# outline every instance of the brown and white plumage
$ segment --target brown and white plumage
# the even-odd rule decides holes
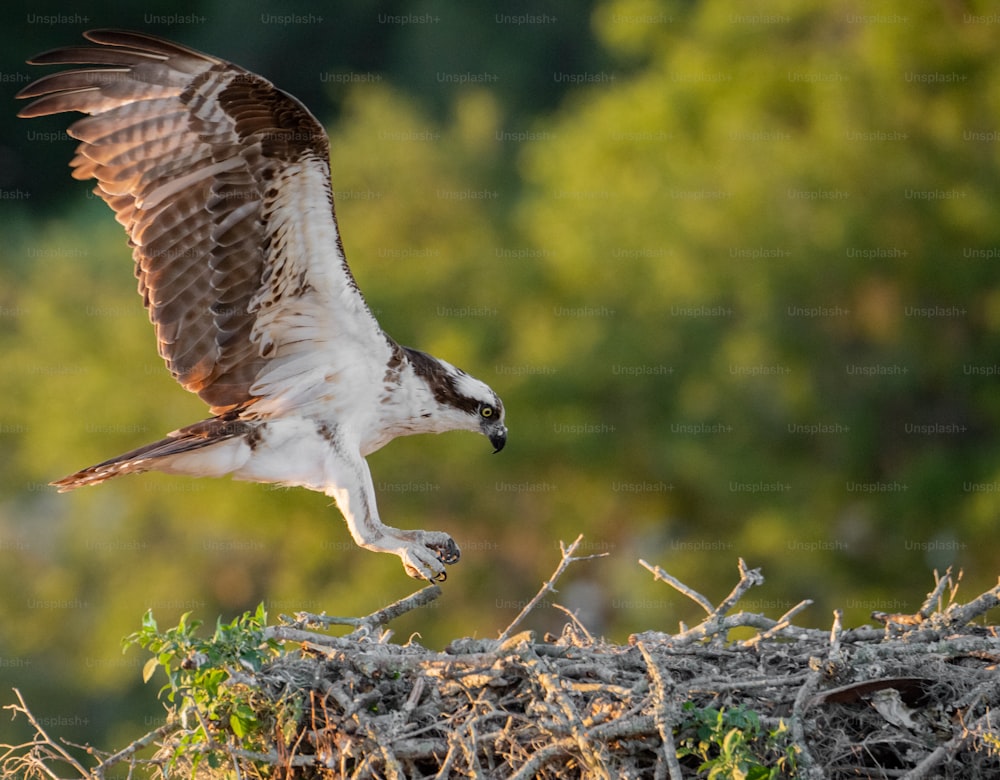
[[[410,574],[436,580],[459,555],[453,541],[444,534],[393,529],[380,523],[365,456],[398,435],[461,429],[483,431],[499,450],[507,438],[502,404],[490,388],[447,363],[399,345],[384,333],[367,307],[346,262],[334,212],[327,136],[318,121],[297,101],[262,78],[225,61],[147,34],[99,29],[84,34],[96,47],[68,47],[37,55],[30,63],[86,66],[45,76],[23,89],[18,97],[35,99],[19,115],[30,118],[74,110],[89,115],[71,124],[69,134],[81,142],[71,163],[75,179],[97,179],[95,191],[111,207],[130,238],[140,293],[156,331],[160,354],[177,382],[209,403],[213,417],[169,434],[165,439],[57,481],[60,491],[100,482],[119,474],[152,469],[198,476],[230,473],[237,478],[305,486],[334,496],[356,541],[367,548],[398,553]]]

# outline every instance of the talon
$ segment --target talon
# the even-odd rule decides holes
[[[446,543],[439,545],[431,545],[431,548],[435,550],[438,558],[444,564],[451,565],[459,561],[461,554],[460,549],[454,541],[449,538]]]
[[[444,582],[448,577],[442,566],[456,563],[460,557],[460,550],[452,538],[442,533],[414,532],[400,533],[398,540],[401,546],[397,549],[388,548],[401,557],[406,573],[411,577],[433,583]],[[372,545],[373,549],[386,550],[386,545]]]

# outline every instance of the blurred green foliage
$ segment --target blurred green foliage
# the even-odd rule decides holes
[[[611,556],[570,568],[559,593],[593,631],[622,642],[631,630],[671,629],[695,609],[635,564],[643,556],[716,600],[729,592],[738,555],[763,570],[768,582],[743,608],[777,616],[805,597],[817,601],[805,619],[827,626],[832,608],[845,608],[847,625],[864,622],[871,610],[916,611],[937,567],[964,567],[966,596],[995,582],[1000,454],[995,431],[1000,420],[1000,225],[993,211],[1000,197],[1000,60],[995,56],[997,23],[987,4],[774,2],[764,13],[727,4],[608,0],[591,9],[552,3],[547,21],[502,21],[490,10],[431,3],[405,10],[373,4],[343,12],[368,43],[317,48],[323,37],[350,39],[331,11],[311,26],[243,20],[226,34],[234,11],[208,4],[203,25],[172,27],[96,13],[89,24],[28,25],[15,57],[74,42],[81,28],[113,24],[149,29],[258,68],[329,121],[338,215],[352,268],[384,328],[400,341],[450,360],[490,383],[507,403],[510,441],[496,459],[481,438],[459,434],[398,440],[369,459],[387,523],[449,531],[464,550],[440,600],[394,627],[435,647],[458,635],[495,636],[517,613],[558,561],[558,542],[585,533],[584,550]],[[235,615],[263,600],[271,612],[368,613],[414,590],[395,559],[355,549],[335,508],[321,495],[232,482],[145,475],[58,497],[45,483],[204,417],[204,406],[173,384],[160,362],[131,275],[121,227],[64,171],[73,145],[29,138],[21,121],[2,149],[4,242],[0,256],[0,688],[16,685],[71,737],[120,741],[156,724],[157,704],[141,683],[141,656],[118,654],[119,641],[150,608],[167,623],[188,610],[202,620]],[[541,630],[561,626],[563,614],[544,606],[528,621]],[[438,15],[438,22],[402,24],[378,19],[405,13]],[[461,84],[439,78],[454,73],[497,75]],[[322,74],[369,73],[355,83]]]

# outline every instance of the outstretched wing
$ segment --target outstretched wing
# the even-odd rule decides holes
[[[36,98],[19,115],[32,117],[75,111],[90,115],[71,124],[68,134],[81,141],[71,165],[75,179],[97,179],[96,193],[108,203],[129,235],[140,293],[156,331],[160,353],[174,377],[219,413],[263,398],[289,395],[293,379],[332,370],[318,365],[317,351],[336,352],[335,344],[353,343],[365,351],[387,350],[387,339],[368,309],[346,263],[334,213],[329,166],[329,142],[321,125],[299,102],[260,77],[225,61],[147,34],[98,29],[84,35],[99,47],[69,47],[46,52],[29,61],[33,64],[73,64],[89,66],[48,75],[24,88],[17,97]],[[298,394],[311,384],[299,381]]]

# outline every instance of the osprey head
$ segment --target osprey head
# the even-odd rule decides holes
[[[435,430],[439,431],[460,429],[480,432],[487,437],[493,446],[495,453],[503,449],[507,438],[504,405],[495,392],[486,384],[447,362],[410,348],[404,348],[416,375],[423,379],[431,392],[437,408],[434,414]]]
[[[454,371],[453,384],[456,392],[455,407],[471,418],[468,422],[469,429],[481,431],[494,447],[494,455],[504,448],[507,437],[507,429],[505,423],[505,410],[502,402],[494,391],[483,382],[452,366],[447,367]]]

